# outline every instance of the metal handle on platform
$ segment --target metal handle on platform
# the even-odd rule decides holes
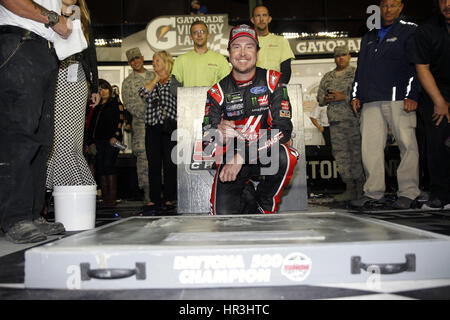
[[[360,274],[362,269],[366,271],[371,267],[375,267],[379,269],[380,274],[394,274],[404,272],[414,272],[416,269],[416,259],[415,254],[406,254],[406,263],[394,264],[395,263],[389,264],[365,263],[361,262],[361,257],[357,256],[351,257],[351,274]]]
[[[100,269],[90,269],[90,263],[80,263],[81,279],[82,281],[86,281],[91,280],[91,278],[103,280],[110,280],[126,278],[136,275],[136,280],[145,280],[146,278],[145,263],[135,263],[135,269],[114,268]]]

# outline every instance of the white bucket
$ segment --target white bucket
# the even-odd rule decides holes
[[[53,192],[54,202],[55,221],[62,223],[67,231],[76,231],[92,229],[95,227],[96,209],[96,205],[97,185],[83,185],[81,186],[54,186]]]

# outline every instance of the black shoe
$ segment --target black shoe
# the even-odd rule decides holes
[[[449,203],[445,203],[441,201],[441,200],[437,198],[434,198],[424,203],[421,209],[426,210],[446,210],[450,209],[450,201]]]
[[[359,208],[368,208],[381,206],[386,204],[386,200],[383,196],[381,199],[376,199],[366,196],[364,196],[358,199],[354,200],[353,199],[350,203],[352,207]]]
[[[55,235],[63,233],[66,231],[64,226],[63,224],[58,222],[52,223],[51,223],[47,221],[42,217],[36,218],[38,219],[33,220],[33,224],[40,230],[40,232],[48,236],[53,235]]]
[[[168,213],[176,213],[177,209],[177,202],[175,201],[167,201],[171,204],[167,204],[167,202],[164,205],[163,210]]]
[[[400,196],[392,205],[392,206],[394,209],[405,210],[412,208],[414,206],[415,202],[414,200],[403,196]]]
[[[45,241],[47,238],[32,221],[20,221],[12,226],[5,234],[6,238],[10,241],[17,244],[30,243],[34,243],[38,242]]]
[[[154,205],[144,205],[142,209],[143,211],[142,216],[151,216],[155,215],[159,212],[161,208],[156,204],[152,204]]]

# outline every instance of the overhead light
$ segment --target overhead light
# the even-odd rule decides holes
[[[309,38],[309,39],[316,38],[344,38],[348,37],[348,32],[344,31],[336,31],[334,32],[328,32],[308,33],[304,32],[300,33],[294,32],[286,32],[282,33],[282,36],[287,39]]]
[[[114,39],[108,39],[110,40],[104,39],[95,39],[95,46],[107,46],[116,47],[121,45],[122,43],[122,39],[116,38],[112,38]]]

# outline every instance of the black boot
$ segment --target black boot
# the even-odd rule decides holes
[[[99,181],[101,189],[102,195],[102,204],[105,205],[105,204],[108,200],[109,194],[109,187],[108,183],[107,176],[101,175],[103,176],[99,176]]]
[[[108,189],[107,197],[104,198],[104,205],[107,206],[116,206],[117,188],[117,175],[107,175],[106,178]]]

